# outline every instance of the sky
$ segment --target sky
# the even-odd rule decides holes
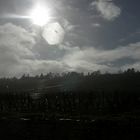
[[[92,72],[98,70],[102,72],[116,72],[120,70],[125,70],[129,68],[135,68],[136,70],[140,70],[140,20],[139,16],[140,10],[139,6],[140,2],[139,0],[58,0],[18,0],[0,0],[0,77],[6,76],[7,77],[20,76],[24,74],[36,75],[36,74],[52,72],[66,72],[70,71],[85,72]],[[43,19],[48,19],[48,22],[42,26],[35,25],[30,17],[32,11],[37,4],[41,4],[46,8],[48,13],[45,15]]]

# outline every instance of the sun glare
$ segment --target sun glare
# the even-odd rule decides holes
[[[48,9],[42,5],[38,5],[34,7],[30,14],[30,17],[34,25],[35,24],[39,26],[43,26],[47,24],[50,20],[50,13],[49,9]]]

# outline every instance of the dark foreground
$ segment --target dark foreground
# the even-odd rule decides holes
[[[90,140],[105,139],[109,139],[116,140],[120,139],[129,140],[139,139],[140,137],[140,120],[135,118],[126,118],[122,120],[120,119],[112,119],[84,120],[72,120],[68,119],[50,120],[27,120],[23,118],[14,120],[7,119],[1,119],[0,122],[0,137],[4,139],[8,139],[29,140],[85,140],[92,139]]]

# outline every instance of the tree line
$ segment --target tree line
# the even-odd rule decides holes
[[[24,75],[20,78],[0,78],[0,114],[6,113],[23,114],[29,115],[36,114],[41,115],[41,117],[51,117],[49,118],[58,117],[88,117],[102,115],[121,113],[128,112],[132,112],[140,109],[140,72],[133,69],[128,69],[128,70],[114,74],[106,73],[101,75],[100,71],[96,71],[92,73],[85,74],[81,73],[73,72],[58,74],[49,73],[46,75],[41,74],[40,76],[36,76],[32,77],[28,75]]]

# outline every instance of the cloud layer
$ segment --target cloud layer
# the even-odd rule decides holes
[[[82,48],[78,46],[73,46],[69,43],[67,42],[58,46],[53,46],[53,52],[54,51],[58,52],[61,54],[56,57],[52,51],[52,50],[49,50],[49,46],[45,46],[44,50],[49,51],[50,54],[52,54],[54,59],[41,58],[41,53],[39,58],[35,56],[38,53],[35,47],[36,47],[36,40],[33,34],[24,29],[23,27],[17,26],[11,23],[9,23],[0,26],[0,77],[5,76],[20,76],[25,73],[28,73],[32,75],[43,73],[52,72],[63,72],[70,71],[87,72],[91,72],[96,70],[100,70],[103,72],[109,71],[111,72],[115,72],[119,70],[120,69],[125,69],[129,67],[133,67],[137,69],[140,69],[140,62],[139,64],[140,56],[140,42],[138,42],[124,46],[119,46],[115,49],[111,50],[108,50],[98,49],[94,47],[90,47],[86,46]],[[134,60],[135,60],[135,63],[130,64],[126,62],[125,65],[122,65],[119,67],[116,65],[114,63],[122,59],[126,59],[127,58]]]
[[[24,28],[16,26],[10,23],[3,25],[0,26],[0,76],[9,75],[13,75],[17,74],[17,73],[22,71],[23,64],[24,60],[29,59],[33,59],[34,57],[34,55],[32,51],[31,51],[35,43],[35,41],[31,34],[24,29]]]

